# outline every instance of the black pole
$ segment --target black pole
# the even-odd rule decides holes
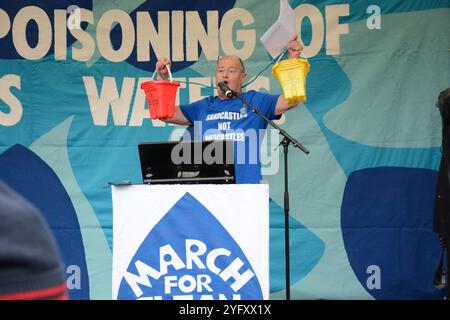
[[[288,151],[289,141],[285,138],[283,138],[282,142],[284,153],[283,151],[284,157],[284,202],[285,224],[285,256],[286,290],[286,300],[290,300],[290,246],[289,233],[290,229],[289,224],[289,202],[288,179]]]
[[[227,91],[227,95],[229,98],[236,97],[242,101],[246,105],[251,108],[251,110],[263,119],[269,124],[273,127],[278,130],[279,134],[283,136],[283,138],[280,144],[283,145],[284,155],[284,183],[285,187],[284,198],[285,226],[285,264],[286,272],[285,270],[286,278],[286,300],[290,300],[290,252],[289,229],[289,207],[288,178],[288,148],[291,142],[295,148],[296,147],[302,150],[305,154],[309,154],[309,151],[303,146],[294,138],[291,136],[284,130],[272,121],[259,112],[260,111],[250,104],[238,94],[230,90],[231,91]]]

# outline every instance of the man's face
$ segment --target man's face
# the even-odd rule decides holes
[[[243,72],[243,68],[240,61],[235,58],[226,57],[221,59],[220,59],[217,65],[217,69],[215,75],[216,81],[221,79],[225,81],[230,89],[236,92],[241,93],[242,90],[241,87],[246,78],[246,74]],[[224,93],[220,90],[218,90],[219,97],[224,97]]]

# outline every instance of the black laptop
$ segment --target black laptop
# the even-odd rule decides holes
[[[147,142],[138,144],[139,153],[143,182],[146,184],[231,184],[235,183],[234,151],[233,146],[233,142],[228,140],[222,140],[218,141],[192,141],[170,142]]]

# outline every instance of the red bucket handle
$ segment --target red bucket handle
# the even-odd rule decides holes
[[[173,82],[172,73],[171,73],[169,65],[166,65],[166,67],[168,70],[170,82]],[[155,70],[152,76],[152,80],[154,80],[154,79],[156,72],[160,70],[161,69],[155,69]]]

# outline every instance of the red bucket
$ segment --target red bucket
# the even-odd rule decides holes
[[[161,80],[144,82],[141,85],[141,89],[145,92],[147,100],[149,107],[150,115],[151,119],[156,119],[173,118],[175,111],[175,101],[177,93],[177,90],[180,85],[180,83],[173,81],[172,76],[169,68],[170,81],[165,80]],[[157,70],[156,69],[151,79],[153,79],[155,75]]]

